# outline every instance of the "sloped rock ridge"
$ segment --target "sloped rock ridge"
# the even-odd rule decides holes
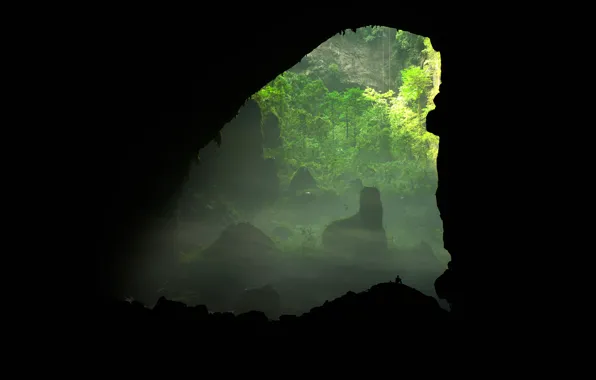
[[[235,338],[240,334],[258,335],[271,337],[320,338],[322,334],[351,334],[355,336],[368,336],[375,333],[380,333],[384,336],[408,336],[422,332],[426,335],[430,334],[437,338],[443,336],[452,322],[449,313],[440,307],[435,299],[403,284],[398,277],[395,281],[378,284],[361,293],[348,292],[343,296],[312,309],[308,312],[299,316],[283,315],[278,320],[270,320],[261,312],[253,311],[237,315],[230,313],[212,313],[203,305],[191,306],[162,297],[152,309],[136,301],[112,301],[102,306],[104,321],[109,325],[129,333],[140,327],[153,330],[164,328],[171,334],[181,333],[189,339],[196,336],[204,339],[208,337],[216,338],[233,334]]]

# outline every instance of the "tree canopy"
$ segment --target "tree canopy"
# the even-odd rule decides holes
[[[389,90],[384,92],[371,88],[352,87],[341,91],[330,91],[321,79],[310,77],[306,74],[289,71],[283,73],[253,96],[260,106],[265,119],[274,115],[278,117],[281,131],[282,144],[277,148],[265,148],[265,155],[276,159],[281,165],[279,177],[287,183],[298,168],[304,166],[309,168],[321,186],[341,192],[347,184],[340,179],[348,176],[359,178],[366,184],[380,187],[384,191],[405,194],[433,191],[436,186],[436,159],[438,151],[438,137],[425,130],[426,115],[435,108],[433,99],[439,91],[440,79],[440,54],[433,49],[429,39],[416,36],[423,47],[415,60],[402,70]],[[395,43],[409,50],[415,44],[412,35],[397,31]],[[372,29],[367,35],[367,41],[373,40],[378,33],[378,29]]]

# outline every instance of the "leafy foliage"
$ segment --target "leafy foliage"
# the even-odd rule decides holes
[[[283,144],[279,148],[266,150],[265,155],[276,158],[283,166],[279,175],[287,183],[295,171],[302,166],[308,167],[322,187],[333,189],[340,193],[347,187],[346,178],[360,178],[365,185],[375,185],[393,193],[408,194],[433,190],[436,185],[436,159],[438,151],[438,137],[426,131],[424,121],[427,115],[434,107],[432,100],[438,92],[440,81],[440,54],[432,49],[429,39],[416,36],[421,39],[424,47],[419,55],[421,63],[401,70],[400,87],[384,92],[379,92],[374,89],[349,88],[341,92],[329,91],[322,80],[290,71],[285,72],[253,96],[262,109],[264,119],[273,114],[279,118]],[[416,42],[408,34],[401,43],[407,48]],[[379,29],[371,29],[371,37]],[[335,66],[329,70],[338,70]]]

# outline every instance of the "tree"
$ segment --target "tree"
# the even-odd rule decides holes
[[[341,117],[345,124],[346,139],[349,139],[350,135],[350,126],[352,126],[352,134],[354,138],[357,133],[356,123],[356,119],[360,112],[366,105],[362,96],[363,92],[360,88],[351,88],[343,92],[341,100],[342,105],[341,110]]]
[[[416,105],[416,110],[418,118],[418,122],[422,124],[423,94],[432,88],[432,80],[430,73],[417,66],[412,66],[402,71],[402,80],[403,84],[400,88],[400,93],[406,101],[409,101]]]

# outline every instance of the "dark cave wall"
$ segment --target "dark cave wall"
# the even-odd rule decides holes
[[[438,108],[428,116],[427,129],[441,137],[438,160],[439,182],[437,201],[444,224],[445,246],[452,256],[452,269],[458,273],[455,283],[465,282],[469,300],[470,285],[479,281],[472,268],[485,268],[484,259],[477,251],[480,239],[487,237],[485,227],[477,224],[480,200],[477,190],[484,184],[477,175],[473,182],[469,179],[470,156],[480,154],[480,147],[467,142],[471,133],[483,133],[476,127],[483,117],[479,99],[469,95],[477,90],[477,72],[466,64],[470,47],[479,36],[461,38],[465,26],[450,19],[440,19],[441,11],[437,8],[431,15],[426,7],[390,12],[347,4],[340,10],[294,10],[280,18],[267,17],[267,23],[257,18],[267,13],[252,9],[250,18],[238,19],[207,39],[201,27],[201,19],[184,19],[182,14],[154,16],[134,38],[114,46],[113,53],[121,63],[117,71],[116,91],[111,92],[109,106],[104,110],[111,122],[103,126],[104,133],[97,136],[89,154],[88,170],[102,181],[93,180],[98,200],[88,212],[101,216],[98,228],[87,232],[96,244],[92,248],[95,269],[94,286],[98,294],[122,296],[128,272],[143,253],[135,248],[134,241],[152,224],[166,222],[174,195],[178,192],[199,149],[216,136],[222,126],[234,117],[246,99],[281,72],[291,67],[319,44],[342,30],[370,25],[383,25],[430,37],[435,49],[441,52],[443,65],[441,91],[435,101]]]

